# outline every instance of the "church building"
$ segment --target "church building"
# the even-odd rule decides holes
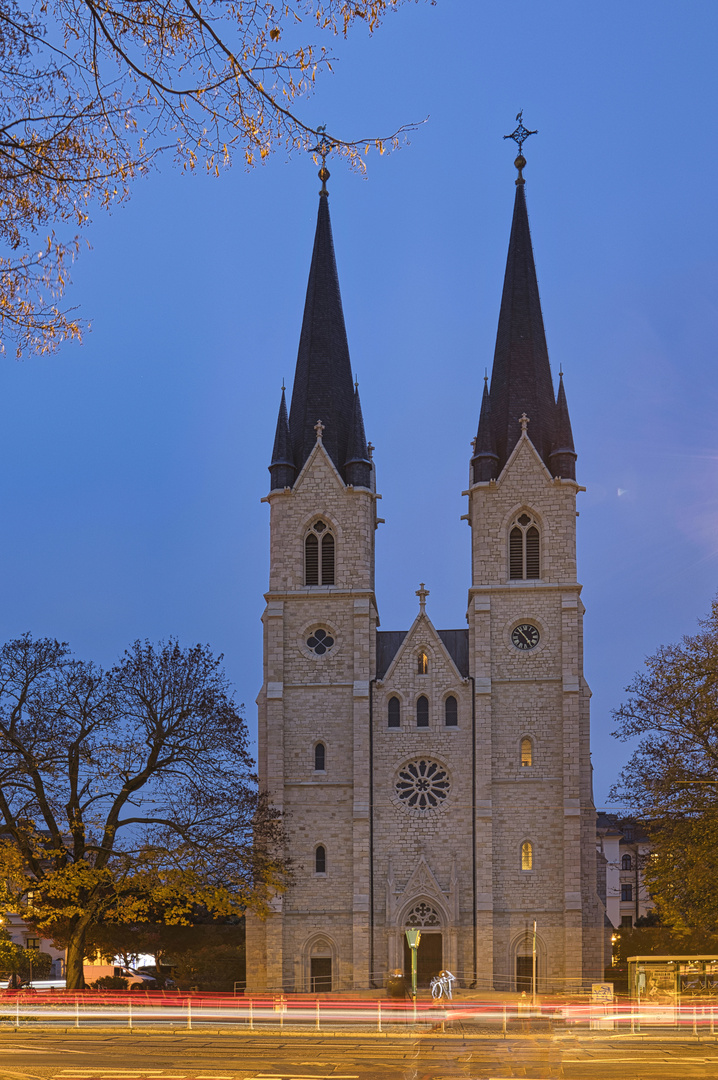
[[[384,986],[388,973],[406,966],[405,928],[420,927],[419,981],[448,968],[465,988],[530,989],[534,920],[539,990],[571,989],[603,976],[604,909],[596,890],[596,831],[589,747],[589,690],[583,675],[583,609],[576,562],[576,456],[562,376],[556,394],[550,369],[527,214],[520,124],[515,200],[490,386],[485,381],[467,487],[472,563],[465,622],[459,628],[435,629],[426,611],[426,588],[418,588],[418,614],[409,630],[381,631],[375,590],[376,468],[352,374],[332,237],[325,167],[290,409],[282,392],[270,471],[270,577],[264,614],[264,682],[258,698],[260,785],[284,816],[293,875],[289,891],[274,898],[268,919],[247,918],[247,984],[249,990],[321,991]]]

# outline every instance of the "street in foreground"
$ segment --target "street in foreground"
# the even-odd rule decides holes
[[[676,1036],[634,1037],[521,1035],[504,1039],[460,1035],[405,1037],[274,1035],[149,1034],[77,1033],[60,1035],[50,1032],[14,1033],[0,1033],[0,1080],[240,1080],[484,1080],[505,1080],[516,1077],[579,1080],[700,1080],[718,1078],[718,1045],[715,1041]]]

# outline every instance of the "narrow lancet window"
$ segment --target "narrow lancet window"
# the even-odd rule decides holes
[[[315,850],[315,873],[320,874],[326,874],[326,850],[323,845],[319,845]]]
[[[392,696],[388,702],[388,714],[387,719],[388,727],[393,728],[399,728],[401,723],[400,716],[400,701],[396,696]]]
[[[445,705],[445,726],[458,726],[458,706],[456,696],[450,695],[446,698]]]
[[[514,580],[527,580],[540,578],[540,535],[539,530],[533,518],[524,511],[513,524],[509,532],[509,579]]]
[[[429,664],[427,652],[422,649],[418,655],[418,667],[417,665],[418,674],[423,675],[428,674],[428,668]]]
[[[533,844],[529,841],[523,841],[521,848],[521,871],[529,871],[533,870]]]
[[[417,727],[429,727],[429,705],[428,698],[422,694],[418,699],[416,705],[416,721]]]
[[[325,745],[321,742],[316,744],[314,751],[314,765],[315,771],[325,771],[326,754]]]
[[[335,585],[335,539],[324,521],[319,520],[313,525],[312,529],[305,539],[305,585]]]
[[[319,542],[317,536],[313,534],[309,534],[306,538],[305,545],[305,585],[319,585]]]
[[[321,543],[321,583],[324,585],[334,585],[335,581],[335,543],[334,538],[330,533],[326,533],[323,537]]]
[[[525,736],[521,741],[521,767],[531,767],[533,764],[533,746],[531,738]]]

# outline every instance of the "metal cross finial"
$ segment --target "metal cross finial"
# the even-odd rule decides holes
[[[530,130],[525,127],[522,120],[523,110],[521,110],[516,117],[518,124],[516,128],[511,134],[503,136],[504,140],[508,138],[512,139],[517,143],[519,150],[519,155],[522,155],[522,148],[523,144],[529,136],[539,132],[536,130]]]
[[[526,432],[529,421],[528,417],[524,412],[520,418],[519,417],[519,422],[521,425],[522,432]]]
[[[526,160],[523,155],[522,150],[523,144],[530,135],[538,133],[536,130],[530,130],[525,127],[522,120],[523,109],[517,115],[518,127],[510,134],[504,136],[504,140],[508,138],[512,139],[517,143],[519,151],[514,163],[518,171],[518,177],[516,181],[516,185],[523,186],[525,182],[522,171],[526,164]]]
[[[323,431],[325,430],[325,425],[319,419],[314,427],[318,441],[321,442],[322,440]]]
[[[309,152],[315,154],[319,154],[323,162],[318,174],[322,182],[322,187],[320,191],[320,195],[328,195],[326,183],[330,176],[330,172],[326,167],[326,157],[332,150],[332,142],[326,138],[326,125],[319,125],[316,130],[320,138],[316,147],[310,149]]]
[[[420,603],[420,612],[421,614],[425,613],[426,597],[431,593],[425,588],[425,584],[421,582],[419,590],[416,591],[416,595],[419,597]]]

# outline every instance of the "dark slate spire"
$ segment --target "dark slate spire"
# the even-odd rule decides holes
[[[518,177],[490,388],[488,395],[485,387],[473,460],[473,482],[496,478],[505,465],[521,435],[520,417],[525,413],[530,422],[529,433],[530,440],[553,475],[575,478],[575,456],[565,395],[561,386],[557,402],[554,395],[525,199],[523,171],[526,161],[521,152],[514,161],[519,173]],[[521,127],[510,138],[532,134]]]
[[[271,462],[269,469],[271,477],[271,489],[290,487],[293,483],[296,471],[293,460],[293,455],[284,386],[283,385]]]
[[[348,444],[347,457],[345,464],[345,475],[346,483],[359,487],[371,487],[371,462],[366,437],[358,389],[355,383],[352,419]]]
[[[472,482],[484,481],[498,477],[498,456],[495,449],[494,437],[491,422],[491,405],[488,384],[488,377],[485,376],[483,394],[477,435],[474,444],[474,454],[472,458]]]
[[[577,456],[575,451],[569,414],[563,380],[563,373],[560,371],[558,396],[556,405],[555,442],[550,461],[550,468],[553,475],[565,478],[575,479],[575,464]]]
[[[349,354],[336,265],[326,189],[324,182],[320,195],[317,224],[307,290],[289,418],[294,464],[299,473],[316,443],[315,426],[320,419],[324,425],[323,444],[341,475],[348,456],[348,446],[353,413],[354,397]]]
[[[555,403],[524,193],[524,181],[521,174],[516,182],[516,195],[500,312],[490,391],[492,423],[501,471],[521,434],[519,419],[524,412],[530,418],[530,439],[547,465],[553,445]]]

